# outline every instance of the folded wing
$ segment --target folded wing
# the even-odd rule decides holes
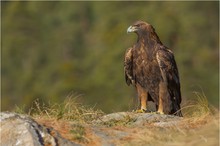
[[[133,61],[132,48],[128,48],[126,51],[124,61],[124,68],[125,78],[127,85],[134,84],[133,71]]]
[[[167,84],[167,87],[171,97],[173,108],[174,109],[172,109],[174,113],[177,112],[177,113],[176,114],[181,116],[181,112],[178,112],[180,109],[180,105],[182,98],[181,100],[180,83],[179,76],[177,66],[172,51],[171,51],[167,49],[159,49],[157,53],[157,59],[161,73],[163,81]]]

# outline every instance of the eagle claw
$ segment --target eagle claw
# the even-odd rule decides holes
[[[134,111],[137,113],[143,113],[152,112],[146,109],[139,109]]]
[[[157,114],[164,115],[164,114],[165,113],[161,112],[156,111],[155,113]]]

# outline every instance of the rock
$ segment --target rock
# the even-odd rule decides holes
[[[122,140],[126,141],[130,139],[131,140],[135,135],[136,134],[132,132],[136,131],[131,129],[135,129],[141,133],[146,133],[143,131],[150,131],[153,129],[149,129],[149,124],[150,125],[152,125],[150,127],[159,127],[157,128],[166,127],[171,127],[175,125],[175,126],[181,122],[182,117],[180,117],[169,115],[163,115],[152,113],[145,113],[125,112],[119,112],[117,113],[113,113],[106,115],[103,116],[98,119],[93,121],[92,124],[92,129],[93,133],[99,140],[102,146],[103,145],[108,146],[112,146],[116,145],[122,141]]]
[[[156,126],[164,126],[162,127],[169,126],[173,126],[173,124],[176,124],[183,118],[181,117],[170,115],[163,115],[152,113],[144,113],[126,112],[120,112],[118,113],[114,113],[106,115],[105,115],[97,120],[93,121],[94,123],[99,124],[110,126],[115,126],[112,124],[119,125],[130,125],[132,126],[139,125],[139,126],[151,123],[152,124]]]
[[[83,138],[86,139],[85,142],[81,141],[80,144],[93,145],[102,145],[109,146],[116,145],[123,140],[131,139],[135,133],[133,133],[132,128],[136,131],[146,131],[150,130],[149,127],[170,127],[176,125],[180,123],[182,118],[180,117],[169,115],[163,115],[151,113],[120,112],[114,113],[103,116],[91,122],[85,123],[77,128],[72,122],[68,124],[76,128],[71,130],[75,130],[79,134],[81,127],[86,128],[82,130],[84,131]],[[30,117],[26,115],[19,114],[6,112],[0,113],[1,118],[0,119],[1,127],[0,132],[1,136],[1,140],[0,145],[7,146],[44,146],[75,146],[79,145],[62,137],[57,131],[52,128],[49,128],[38,123]],[[53,125],[50,126],[53,127]]]
[[[150,123],[155,126],[165,127],[174,126],[174,125],[179,123],[182,118],[182,117],[175,116],[171,115],[165,115],[157,114],[147,113],[143,113],[137,117],[135,123],[134,121],[133,125],[146,125],[144,124]]]
[[[72,142],[65,139],[60,136],[60,134],[51,128],[47,128],[41,125],[40,125],[27,115],[16,114],[16,113],[3,112],[1,113],[0,114],[1,118],[0,119],[1,126],[0,131],[1,137],[1,141],[0,145],[5,146],[56,146],[64,146],[62,145],[69,146],[80,146],[77,144]]]
[[[117,145],[115,143],[116,141],[120,141],[120,139],[129,135],[129,133],[119,130],[117,130],[110,128],[103,128],[96,126],[92,126],[92,130],[94,135],[96,135],[96,138],[97,136],[100,142],[100,145],[105,146],[113,146]]]

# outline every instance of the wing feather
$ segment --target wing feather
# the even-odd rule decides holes
[[[167,84],[169,91],[174,99],[178,105],[180,104],[182,99],[181,100],[180,84],[179,75],[177,67],[174,56],[171,50],[165,49],[161,49],[157,52],[156,56],[162,76],[163,79]]]
[[[134,48],[128,48],[126,51],[124,61],[124,68],[125,78],[127,85],[133,84],[134,83],[133,72],[133,60],[132,49]]]

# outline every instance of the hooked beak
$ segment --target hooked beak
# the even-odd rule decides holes
[[[136,27],[132,26],[129,26],[127,30],[127,33],[135,32],[137,30]]]

